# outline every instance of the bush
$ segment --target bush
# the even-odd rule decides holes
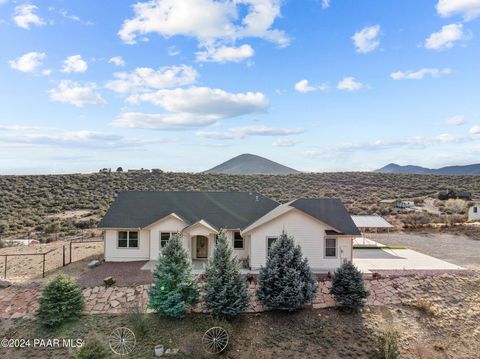
[[[47,284],[42,293],[42,296],[39,301],[40,306],[37,314],[37,318],[40,324],[50,328],[58,327],[66,321],[78,318],[84,309],[83,295],[81,290],[71,278],[63,274],[59,274]]]
[[[395,330],[389,328],[381,331],[378,333],[375,339],[375,347],[378,359],[395,359],[399,358],[399,333]]]
[[[335,272],[332,282],[332,286],[330,292],[334,297],[337,304],[341,307],[352,310],[353,309],[357,309],[365,304],[365,300],[370,293],[364,284],[363,275],[352,262],[344,262]]]
[[[147,313],[143,313],[140,305],[138,305],[134,307],[134,311],[129,315],[129,321],[132,326],[134,332],[137,336],[142,337],[146,335],[148,331],[149,327],[149,318]]]
[[[170,239],[164,249],[162,254],[159,258],[158,263],[153,274],[154,279],[153,284],[149,291],[149,307],[157,312],[157,314],[175,317],[182,317],[185,313],[188,307],[195,304],[198,297],[197,284],[192,272],[191,264],[186,251],[183,247],[181,234],[175,233]]]
[[[105,347],[102,342],[95,338],[86,341],[82,347],[78,350],[75,356],[76,359],[102,359],[107,358],[109,353]]]
[[[224,232],[221,232],[219,236],[214,250],[213,257],[208,264],[206,271],[206,280],[205,289],[206,293],[205,300],[206,308],[209,309],[214,316],[227,319],[231,319],[244,311],[249,299],[247,294],[245,282],[241,278],[238,258],[233,254],[233,250]]]
[[[292,238],[283,233],[270,249],[270,252],[267,258],[266,266],[261,268],[259,276],[259,284],[256,295],[266,308],[271,309],[277,309],[291,311],[296,310],[313,299],[318,285],[310,268],[307,259],[303,258],[300,246],[295,246]]]

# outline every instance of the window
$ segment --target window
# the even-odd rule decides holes
[[[268,237],[267,240],[267,255],[271,254],[270,253],[271,248],[273,244],[277,241],[278,238],[276,237]]]
[[[240,232],[235,232],[234,235],[234,249],[244,249],[244,240],[242,236],[241,237]]]
[[[337,243],[336,238],[327,238],[326,241],[326,245],[325,256],[328,257],[336,257],[336,249]]]
[[[473,212],[476,213],[478,212],[478,207],[473,207]]]
[[[139,247],[138,236],[138,232],[136,231],[119,231],[118,234],[118,248],[137,248]]]
[[[160,248],[164,248],[167,244],[171,236],[171,232],[161,232],[160,235]]]

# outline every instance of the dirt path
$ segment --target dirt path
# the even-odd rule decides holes
[[[417,251],[469,269],[480,269],[480,240],[471,239],[465,236],[441,233],[425,233],[419,232],[417,233],[394,233],[386,234],[382,236],[376,235],[374,240],[385,245],[398,246],[404,246]]]

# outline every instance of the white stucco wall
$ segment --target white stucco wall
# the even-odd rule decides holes
[[[337,258],[325,258],[325,230],[328,226],[313,218],[297,210],[292,210],[278,217],[271,221],[256,228],[247,234],[250,236],[250,246],[251,250],[250,263],[252,269],[256,269],[266,264],[267,250],[267,237],[278,237],[284,231],[289,235],[293,236],[296,244],[300,244],[304,256],[308,258],[310,266],[313,270],[320,271],[326,271],[333,270],[341,265],[343,258],[351,260],[352,256],[352,238],[337,238]]]
[[[105,230],[105,260],[108,261],[118,262],[127,261],[135,261],[148,260],[150,257],[150,235],[149,231],[145,230],[139,231],[139,248],[118,248],[118,230]]]

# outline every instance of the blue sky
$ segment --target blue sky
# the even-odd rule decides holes
[[[304,171],[345,171],[372,170],[390,162],[438,167],[446,165],[476,163],[480,154],[480,0],[404,0],[400,1],[350,0],[230,0],[78,1],[56,0],[30,1],[0,0],[0,174],[88,172],[104,167],[153,168],[176,171],[201,171],[241,153],[255,153]]]

